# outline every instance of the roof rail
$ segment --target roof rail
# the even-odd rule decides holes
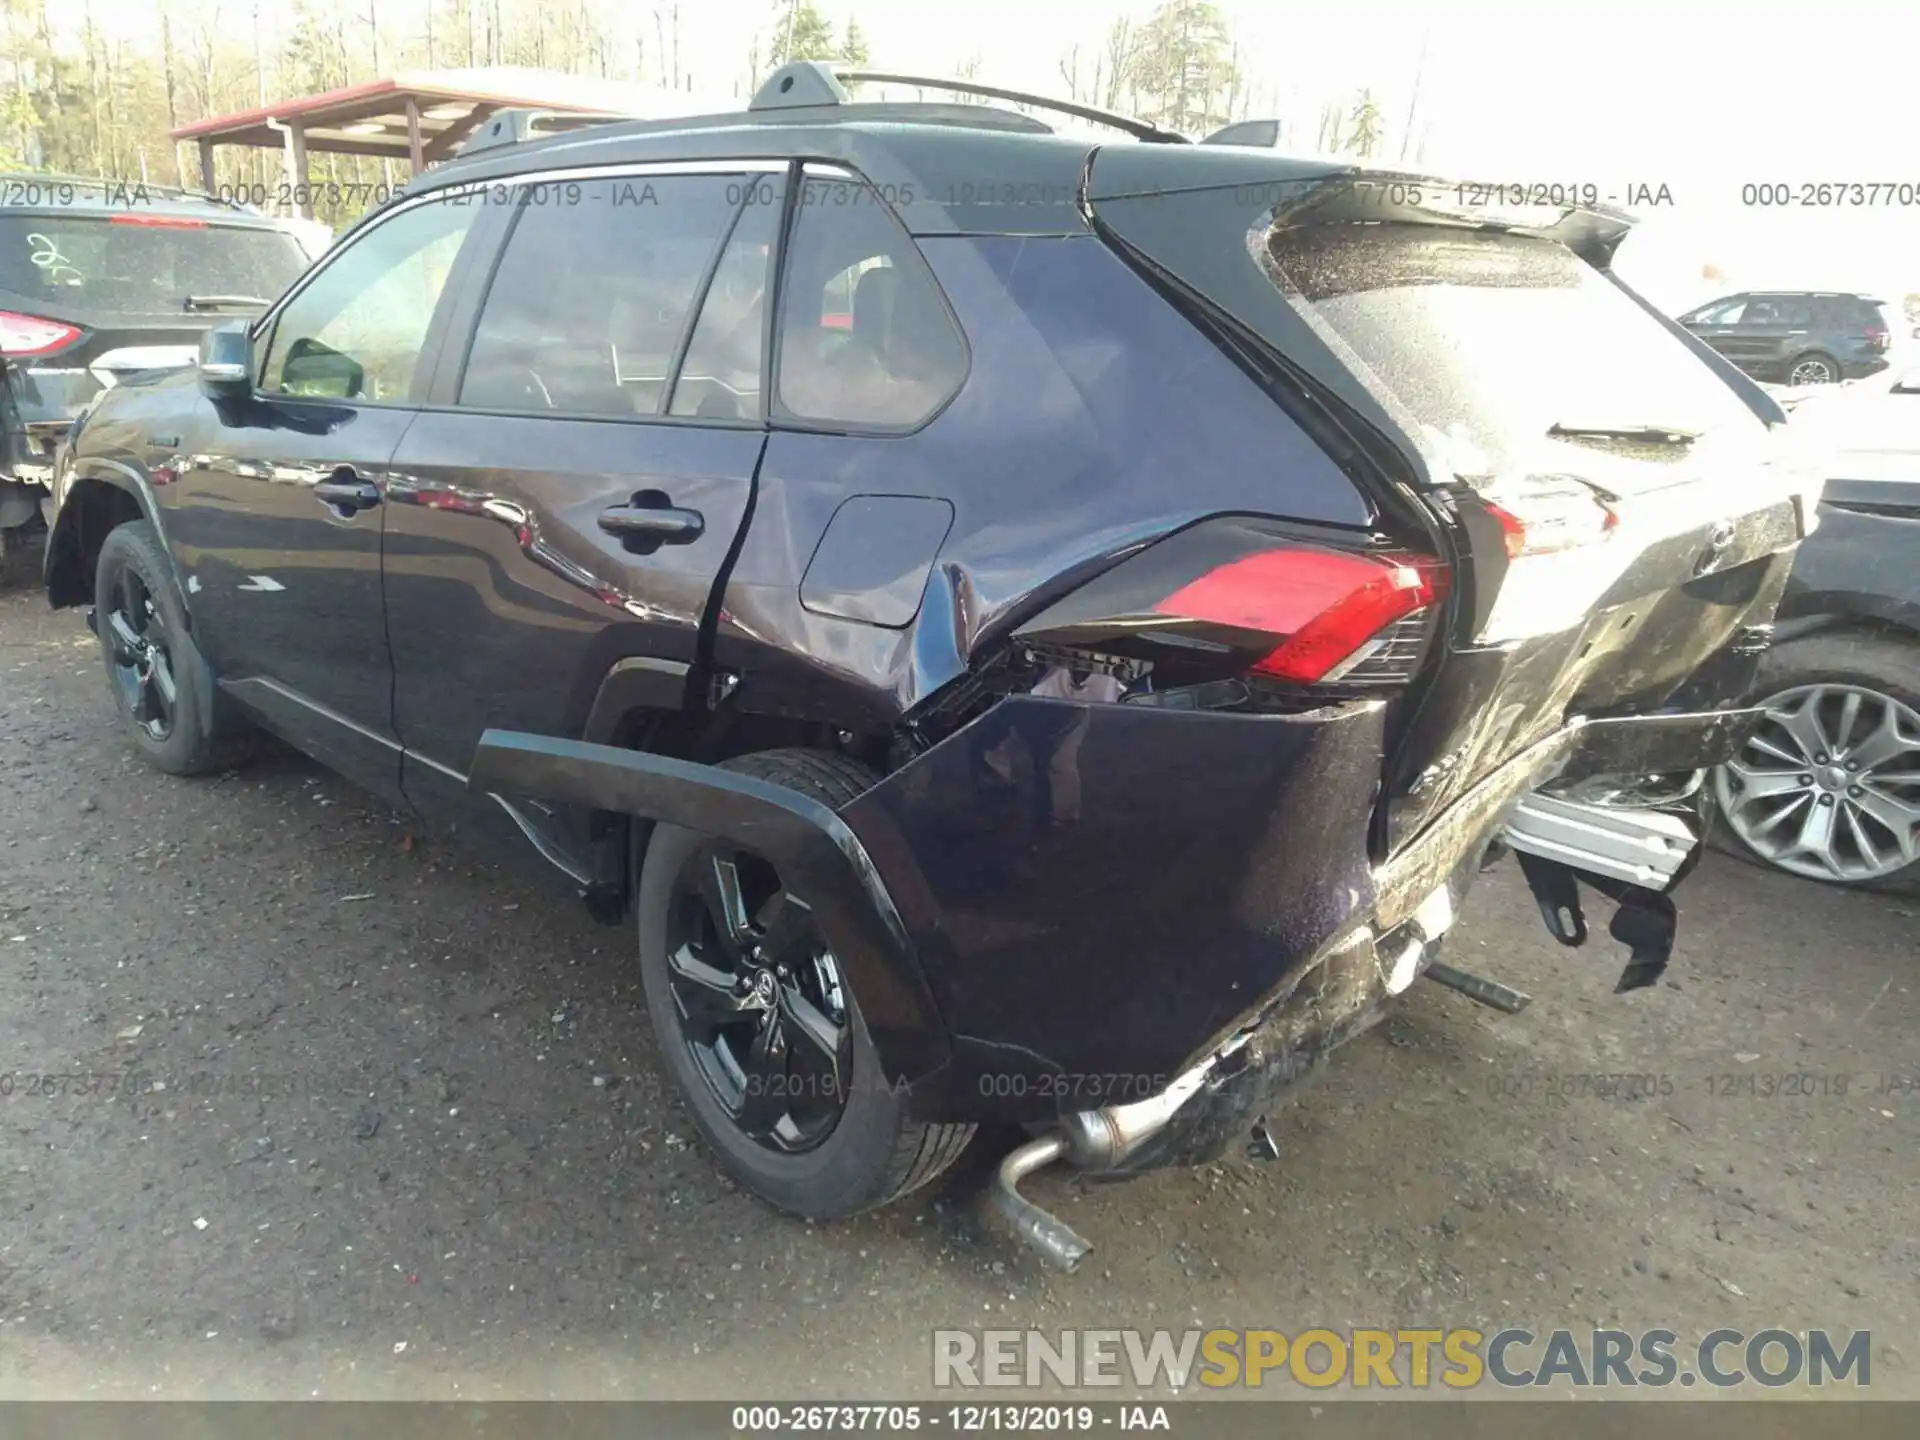
[[[629,121],[639,117],[627,115],[583,113],[542,108],[520,107],[498,110],[471,136],[460,145],[456,153],[464,157],[484,151],[541,137],[596,125]]]
[[[1190,143],[1186,137],[1139,118],[1017,90],[979,84],[972,81],[842,67],[819,61],[795,61],[781,67],[764,83],[747,108],[751,111],[843,105],[852,101],[844,85],[866,83],[911,85],[1004,100],[1066,114],[1124,131],[1151,143]]]

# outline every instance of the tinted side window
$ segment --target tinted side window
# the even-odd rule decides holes
[[[423,343],[463,240],[481,210],[474,205],[440,201],[417,205],[384,221],[339,253],[289,302],[276,321],[258,382],[264,392],[298,396],[404,402],[414,384]]]
[[[937,285],[914,244],[878,194],[860,181],[807,177],[790,245],[781,313],[775,393],[777,414],[807,422],[902,429],[922,423],[954,395],[966,374],[966,345]]]
[[[1813,324],[1811,300],[1801,297],[1777,296],[1753,300],[1747,312],[1744,323],[1752,325],[1804,327]]]
[[[759,417],[766,288],[781,216],[780,204],[750,201],[740,215],[711,282],[675,384],[669,414],[718,419],[751,419]]]
[[[1695,315],[1695,323],[1706,325],[1723,326],[1739,325],[1748,302],[1745,297],[1741,297],[1711,306]]]
[[[457,402],[467,407],[631,416],[656,416],[663,409],[669,373],[695,300],[739,203],[742,186],[737,176],[633,176],[530,186],[478,319]]]

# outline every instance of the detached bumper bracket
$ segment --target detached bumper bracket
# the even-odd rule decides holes
[[[1525,850],[1515,849],[1516,856],[1550,933],[1563,945],[1576,948],[1584,945],[1589,937],[1578,889],[1577,872],[1566,864],[1550,860]]]
[[[1671,896],[1621,882],[1617,909],[1608,929],[1612,937],[1629,947],[1630,959],[1615,987],[1616,994],[1654,985],[1669,963],[1677,931],[1677,911]]]
[[[1578,891],[1581,882],[1617,901],[1617,908],[1609,927],[1610,936],[1628,947],[1631,956],[1615,987],[1615,994],[1655,985],[1669,964],[1677,932],[1677,909],[1670,894],[1654,891],[1617,878],[1579,870],[1557,861],[1516,849],[1517,857],[1549,930],[1564,946],[1583,946],[1589,935]]]

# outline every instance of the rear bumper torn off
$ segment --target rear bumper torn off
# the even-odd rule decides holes
[[[919,1119],[1057,1125],[1098,1114],[1133,1137],[1108,1155],[1121,1168],[1141,1168],[1214,1154],[1240,1136],[1276,1094],[1369,1024],[1433,962],[1491,843],[1540,786],[1602,766],[1632,773],[1710,766],[1744,731],[1735,712],[1570,723],[1484,776],[1387,861],[1369,859],[1363,820],[1375,802],[1383,740],[1381,706],[1358,701],[1300,715],[1226,715],[1012,697],[908,763],[839,811],[734,771],[606,746],[489,730],[471,765],[470,786],[654,819],[718,835],[766,856],[815,907],[865,1013],[882,1068]]]

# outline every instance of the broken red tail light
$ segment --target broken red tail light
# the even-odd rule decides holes
[[[48,355],[63,349],[79,338],[83,333],[79,328],[46,318],[10,312],[0,311],[0,354],[12,357],[28,357]]]
[[[1241,556],[1189,582],[1154,606],[1155,612],[1171,618],[1253,631],[1284,638],[1251,667],[1260,675],[1307,685],[1340,678],[1371,653],[1390,627],[1436,603],[1445,593],[1448,574],[1438,560],[1402,554],[1357,554],[1304,545],[1291,545]]]
[[[176,229],[207,229],[207,221],[197,218],[139,214],[123,214],[110,217],[109,224]]]
[[[1501,531],[1507,556],[1512,560],[1523,556],[1558,552],[1607,539],[1620,522],[1618,514],[1585,485],[1560,488],[1543,487],[1520,493],[1503,494],[1497,499],[1482,497],[1482,503]]]
[[[1869,347],[1878,350],[1889,349],[1891,336],[1888,328],[1880,326],[1869,327],[1866,333],[1866,341]]]

